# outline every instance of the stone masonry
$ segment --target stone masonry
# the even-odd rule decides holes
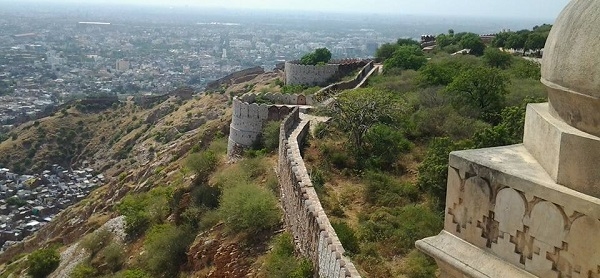
[[[281,200],[285,213],[285,222],[287,227],[293,234],[297,242],[298,248],[302,254],[311,260],[319,276],[336,278],[349,277],[361,277],[353,264],[347,257],[343,256],[344,249],[320,203],[318,196],[314,189],[300,153],[300,147],[308,133],[309,127],[309,120],[300,120],[299,109],[295,108],[292,112],[281,124],[280,131],[279,161],[278,165],[279,183],[281,187]]]

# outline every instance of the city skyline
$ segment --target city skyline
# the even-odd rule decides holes
[[[173,0],[169,1],[159,0],[91,0],[83,2],[76,0],[26,0],[19,3],[51,3],[115,5],[119,4],[140,5],[154,5],[178,7],[183,6],[205,8],[272,10],[323,12],[367,13],[423,15],[458,16],[474,16],[500,18],[554,19],[569,1],[565,0],[548,1],[538,0],[475,1],[465,0],[451,0],[442,2],[435,0],[423,0],[419,1],[401,0],[394,1],[388,0],[371,1],[365,4],[363,1],[353,0],[340,1],[342,0],[326,1],[309,0],[301,1],[250,0],[231,0],[227,1],[213,0]],[[17,3],[13,0],[0,0],[0,3]]]

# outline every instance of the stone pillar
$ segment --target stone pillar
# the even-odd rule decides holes
[[[586,0],[573,0],[560,15],[548,39],[542,64],[542,83],[547,87],[550,103],[528,105],[525,123],[524,144],[503,147],[455,152],[450,154],[444,229],[439,235],[416,242],[417,248],[436,259],[443,277],[600,277],[600,198],[600,112],[600,27],[600,1]]]

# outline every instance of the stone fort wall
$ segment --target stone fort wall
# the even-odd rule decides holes
[[[285,213],[285,224],[296,240],[297,247],[302,254],[311,260],[319,277],[341,278],[346,277],[361,277],[353,264],[344,254],[344,249],[327,216],[314,189],[300,153],[300,146],[307,136],[309,129],[308,121],[301,121],[299,115],[299,108],[294,108],[292,112],[284,119],[280,127],[278,171],[281,190],[281,200]]]
[[[346,60],[337,60],[324,65],[301,65],[298,60],[285,62],[285,84],[290,85],[322,86],[336,79],[342,77],[363,66],[368,63],[366,60],[348,59]]]
[[[367,61],[366,63],[356,75],[352,80],[342,81],[328,85],[317,92],[314,96],[314,98],[319,100],[323,100],[328,97],[339,91],[353,89],[353,88],[362,87],[366,81],[368,76],[371,72],[375,66],[374,61]]]

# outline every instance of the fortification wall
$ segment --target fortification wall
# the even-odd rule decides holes
[[[253,75],[252,79],[253,78],[257,75],[262,74],[265,72],[263,68],[258,66],[252,68],[246,69],[232,73],[224,77],[214,81],[208,83],[205,90],[208,91],[212,91],[217,90],[219,89],[221,85],[228,84],[233,83],[231,82],[237,79],[245,77],[243,76]]]
[[[245,148],[252,147],[257,141],[262,133],[263,127],[268,121],[277,121],[286,117],[293,108],[285,105],[269,105],[252,103],[254,100],[249,97],[244,98],[252,101],[246,101],[237,97],[233,99],[233,106],[232,121],[230,125],[230,132],[228,140],[228,156],[233,156],[241,154]]]
[[[334,78],[338,72],[340,64],[310,65],[303,65],[298,63],[298,61],[285,62],[285,84],[290,85],[322,86],[326,84]]]
[[[364,82],[369,73],[373,70],[374,66],[374,61],[368,61],[361,69],[352,80],[342,81],[335,83],[331,84],[328,86],[320,90],[315,94],[314,99],[323,99],[329,96],[335,92],[338,91],[353,89],[362,85],[361,82]]]
[[[294,94],[270,93],[258,93],[260,94],[253,93],[249,93],[241,96],[240,98],[243,102],[254,103],[259,96],[264,99],[268,100],[275,104],[290,105],[307,105],[312,106],[315,102],[312,95]]]
[[[319,277],[330,277],[334,278],[349,277],[361,277],[352,262],[343,255],[344,249],[320,203],[309,176],[300,153],[300,147],[309,131],[308,121],[301,121],[299,115],[299,109],[295,108],[289,116],[285,118],[280,127],[278,172],[281,189],[281,202],[284,208],[286,225],[297,241],[297,247],[302,254],[311,260]]]

